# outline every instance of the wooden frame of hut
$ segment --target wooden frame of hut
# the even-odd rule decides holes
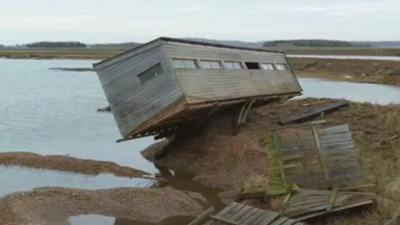
[[[162,37],[95,64],[94,66],[122,136],[123,140],[152,135],[159,135],[174,129],[178,129],[181,125],[200,120],[215,111],[224,107],[251,102],[248,106],[249,109],[254,102],[258,104],[288,99],[301,94],[302,90],[290,66],[284,53],[279,52],[209,43]]]

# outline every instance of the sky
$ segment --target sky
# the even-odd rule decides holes
[[[246,0],[130,0],[0,0],[0,44],[20,44],[38,41],[79,41],[88,43],[145,42],[161,36],[178,37],[196,37],[226,40],[259,41],[282,39],[302,39],[375,40],[400,40],[400,0]]]

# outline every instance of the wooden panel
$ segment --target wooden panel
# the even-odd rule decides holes
[[[295,218],[302,221],[308,219],[319,216],[347,209],[355,208],[373,204],[375,197],[372,193],[356,192],[339,192],[324,190],[307,190],[301,189],[292,196],[288,202],[283,214],[291,218]]]
[[[248,70],[202,70],[198,69],[196,70],[180,69],[176,71],[177,78],[185,95],[197,99],[203,99],[206,101],[222,100],[265,95],[275,95],[299,93],[300,91],[296,83],[292,79],[289,71],[283,72],[273,71],[268,73],[264,71],[252,72],[254,74],[250,74]]]
[[[154,117],[163,111],[167,107],[182,97],[182,92],[175,77],[171,72],[171,68],[168,61],[166,61],[160,47],[154,47],[143,52],[139,55],[121,60],[107,67],[101,67],[97,72],[105,93],[122,136],[125,138],[134,130],[143,123]],[[137,75],[160,62],[161,63],[164,73],[158,76],[142,85]]]
[[[200,101],[219,100],[245,97],[265,95],[293,93],[300,93],[301,89],[295,77],[290,71],[245,70],[223,69],[222,70],[200,69],[176,69],[176,74],[185,95],[192,98],[196,102]],[[278,63],[287,63],[284,54],[267,52],[243,50],[219,48],[208,46],[200,46],[177,43],[169,43],[162,46],[169,58],[214,59],[228,61],[232,60],[241,61]],[[193,103],[190,98],[188,103]]]
[[[351,135],[348,125],[334,126],[326,128],[317,128],[317,125],[308,125],[301,127],[295,127],[283,129],[273,132],[273,139],[274,145],[268,147],[268,155],[270,163],[270,195],[281,194],[289,191],[294,184],[302,188],[322,189],[340,187],[349,187],[361,185],[363,180],[360,170]]]
[[[362,176],[361,171],[357,162],[357,156],[356,156],[350,130],[348,125],[341,125],[339,126],[335,126],[324,129],[318,129],[318,133],[321,146],[321,151],[320,149],[321,156],[327,168],[329,178],[331,179],[331,186],[354,186],[359,185],[362,181]]]
[[[305,225],[302,223],[282,216],[276,212],[255,208],[247,205],[234,202],[226,207],[221,211],[215,215],[210,215],[208,219],[204,220],[200,220],[199,218],[195,218],[196,224],[191,223],[191,225],[196,225],[200,224],[207,225],[221,225],[225,224],[234,225],[280,225],[284,224],[299,225]],[[204,213],[198,217],[202,217],[206,214]]]

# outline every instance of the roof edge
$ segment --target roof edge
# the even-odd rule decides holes
[[[284,54],[286,53],[282,51],[266,50],[268,49],[258,48],[242,47],[238,46],[222,44],[206,42],[204,41],[197,41],[177,38],[163,37],[158,38],[158,39],[169,42],[185,43],[190,44],[201,45],[206,46],[210,46],[222,48],[226,48],[243,50],[258,51],[274,53],[279,53]]]
[[[242,47],[238,46],[213,43],[202,41],[196,41],[184,39],[165,37],[159,37],[148,42],[135,47],[118,54],[93,64],[93,67],[96,67],[111,60],[115,59],[128,53],[144,47],[155,42],[160,41],[170,42],[181,43],[192,44],[196,45],[209,46],[221,48],[225,48],[242,50],[257,51],[285,54],[285,52],[281,51],[268,50],[266,49],[260,48],[256,48]]]

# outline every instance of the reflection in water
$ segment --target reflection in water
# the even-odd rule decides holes
[[[109,174],[102,174],[94,176],[92,175],[85,175],[73,173],[50,170],[38,169],[32,169],[21,167],[8,167],[0,166],[0,182],[1,186],[0,191],[0,197],[15,192],[26,191],[30,191],[35,188],[52,186],[55,187],[78,188],[83,189],[100,189],[122,187],[138,187],[140,188],[152,186],[154,182],[152,180],[139,178],[127,178],[119,177]]]
[[[371,60],[390,61],[400,61],[400,57],[398,56],[378,56],[358,55],[318,55],[298,54],[288,54],[287,57],[292,58],[310,58],[329,59],[347,59],[366,60]]]
[[[168,218],[164,220],[159,223],[150,223],[121,218],[117,218],[106,216],[99,215],[95,215],[91,214],[92,215],[84,215],[74,216],[69,218],[69,223],[72,225],[186,225],[190,223],[194,218],[193,217],[185,216],[177,216]]]
[[[304,91],[302,98],[310,97],[321,98],[341,98],[352,101],[359,102],[367,102],[371,103],[384,105],[391,104],[400,104],[400,88],[391,86],[385,85],[362,83],[347,82],[339,81],[333,81],[316,79],[304,78],[300,78],[299,81]]]

